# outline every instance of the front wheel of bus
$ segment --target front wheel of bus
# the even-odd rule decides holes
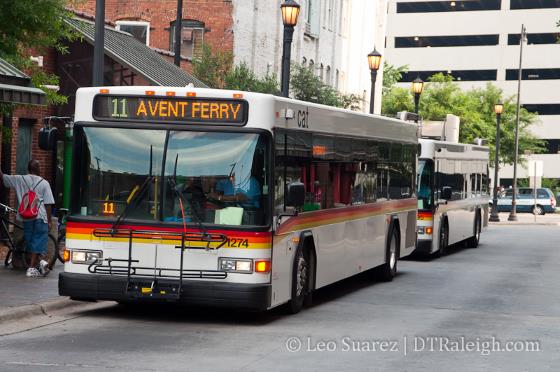
[[[445,256],[447,253],[449,238],[448,234],[449,232],[447,221],[444,220],[441,225],[440,229],[439,230],[439,248],[437,252],[437,256],[440,257]]]
[[[298,249],[295,257],[292,276],[292,298],[288,305],[288,309],[289,313],[294,314],[298,313],[302,309],[305,302],[305,298],[308,292],[309,286],[309,278],[310,270],[308,256],[304,253],[303,249]]]
[[[382,266],[379,274],[379,278],[383,281],[392,281],[395,276],[397,271],[398,249],[398,237],[397,232],[395,228],[393,228],[390,233],[388,238],[386,256],[386,263]]]

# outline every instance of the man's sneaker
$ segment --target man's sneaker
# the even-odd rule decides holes
[[[28,268],[26,273],[26,277],[40,277],[41,275],[41,273],[36,268],[32,267],[30,268]]]
[[[50,271],[49,267],[48,266],[48,262],[45,260],[41,260],[39,264],[39,268],[38,270],[42,276],[47,276]]]

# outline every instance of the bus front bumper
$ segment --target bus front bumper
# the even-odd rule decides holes
[[[182,289],[182,294],[172,301],[178,303],[199,306],[224,307],[258,311],[266,310],[269,305],[271,284],[260,284],[226,283],[213,281],[195,280],[183,280]],[[92,301],[101,300],[124,301],[144,301],[148,302],[165,301],[170,301],[148,296],[136,296],[132,297],[127,292],[127,277],[110,275],[81,274],[64,272],[59,274],[59,294],[77,300]],[[157,281],[162,284],[178,285],[178,280],[162,280]],[[145,280],[150,281],[150,277]]]
[[[414,253],[427,254],[431,254],[433,253],[432,248],[433,250],[433,242],[430,238],[430,240],[422,240],[418,239]]]

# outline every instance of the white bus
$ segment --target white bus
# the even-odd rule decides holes
[[[418,164],[418,241],[416,251],[431,254],[444,255],[450,245],[464,241],[469,247],[477,247],[479,242],[482,228],[487,227],[488,221],[488,201],[489,197],[488,182],[488,166],[489,148],[482,146],[448,142],[426,139],[419,139],[421,149]]]
[[[263,94],[204,89],[159,87],[79,88],[76,98],[71,205],[68,221],[64,271],[59,278],[59,294],[82,300],[113,300],[121,302],[152,300],[263,310],[286,304],[293,313],[309,301],[314,290],[373,268],[383,279],[391,280],[397,271],[397,259],[413,252],[416,239],[416,205],[415,169],[418,145],[417,126],[411,123]]]

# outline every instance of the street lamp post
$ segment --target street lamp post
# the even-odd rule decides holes
[[[498,222],[500,221],[497,208],[499,187],[498,180],[499,161],[500,141],[500,127],[501,115],[503,111],[503,103],[498,103],[494,105],[494,110],[496,114],[496,120],[497,124],[495,146],[495,161],[494,184],[494,192],[491,213],[489,220],[493,222]]]
[[[369,68],[371,72],[371,86],[370,109],[370,114],[374,113],[375,86],[377,74],[378,69],[379,69],[382,56],[374,47],[374,50],[367,55]]]
[[[423,90],[424,83],[422,79],[418,76],[417,77],[412,83],[412,90],[414,95],[415,113],[418,114],[419,112],[419,106],[420,96]]]
[[[518,135],[520,116],[519,118],[520,104],[520,97],[522,74],[522,66],[523,44],[525,40],[526,36],[526,29],[523,23],[521,27],[520,42],[519,71],[518,72],[518,84],[517,101],[516,116],[515,137],[514,160],[512,192],[512,208],[510,214],[508,218],[509,221],[517,221],[516,207],[517,179],[517,171],[518,155],[519,139]]]
[[[293,0],[287,0],[281,4],[281,13],[284,26],[283,45],[282,68],[281,86],[282,96],[289,97],[290,62],[291,60],[291,45],[293,38],[294,28],[297,22],[300,11],[300,5]]]

